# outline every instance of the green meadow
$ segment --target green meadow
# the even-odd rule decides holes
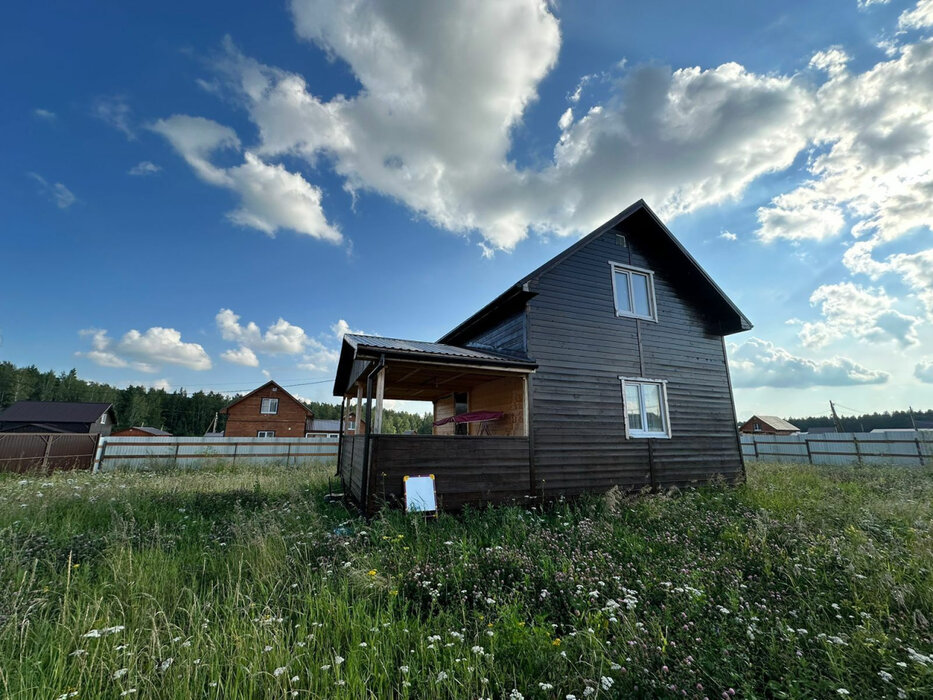
[[[0,694],[6,698],[561,698],[933,698],[933,471],[927,469],[749,465],[748,484],[633,496],[620,493],[529,508],[479,509],[429,520],[389,510],[367,523],[339,504],[324,503],[332,468],[277,468],[98,474],[4,475],[0,479]]]

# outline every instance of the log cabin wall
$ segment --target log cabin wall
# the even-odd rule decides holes
[[[434,402],[434,420],[438,421],[455,415],[455,405],[453,396],[452,394]],[[455,435],[454,423],[449,423],[441,426],[434,426],[433,431],[433,435]]]
[[[501,419],[487,423],[490,435],[509,436],[526,436],[524,421],[524,383],[521,377],[504,377],[475,386],[469,393],[469,401],[470,411],[500,411],[504,414]],[[479,423],[470,423],[469,428],[469,435],[479,435],[483,425]]]

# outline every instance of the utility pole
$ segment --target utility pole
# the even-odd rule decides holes
[[[844,432],[841,425],[841,422],[835,408],[835,406],[832,400],[830,400],[831,413],[835,428],[836,432],[839,433]]]
[[[908,407],[908,412],[913,430],[917,431],[917,428],[913,411],[911,406]]]

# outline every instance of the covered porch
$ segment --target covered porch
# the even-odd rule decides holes
[[[366,435],[347,435],[344,418],[338,455],[338,471],[345,494],[368,514],[385,504],[402,504],[404,476],[434,474],[439,506],[453,511],[467,504],[508,502],[525,498],[530,492],[528,376],[537,368],[533,361],[470,348],[348,334],[344,339],[333,393],[343,399],[342,417],[352,412],[363,417],[368,428]],[[385,400],[431,401],[435,426],[432,435],[391,435],[382,433]]]

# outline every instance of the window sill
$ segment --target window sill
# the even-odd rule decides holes
[[[664,433],[631,432],[628,434],[628,438],[643,439],[647,438],[654,439],[670,439],[671,435]]]
[[[623,312],[616,311],[616,318],[625,318],[648,321],[657,323],[658,321],[656,317],[650,316],[646,316],[635,314]]]

